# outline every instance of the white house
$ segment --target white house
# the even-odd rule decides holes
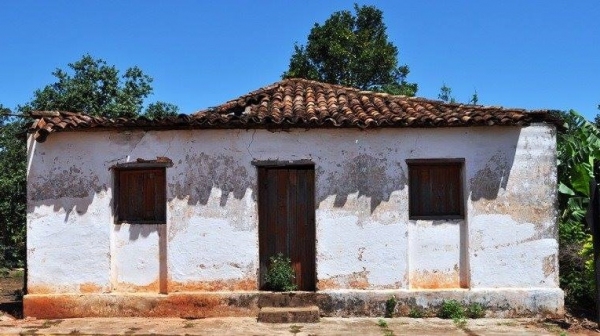
[[[371,92],[300,79],[289,79],[270,85],[209,110],[153,121],[145,119],[110,119],[66,112],[37,112],[28,137],[27,294],[24,298],[24,315],[48,318],[92,316],[255,316],[269,294],[263,283],[269,257],[280,251],[292,259],[300,296],[318,306],[323,316],[379,316],[386,300],[395,295],[398,301],[397,314],[405,314],[412,308],[433,309],[446,299],[483,303],[489,316],[562,315],[564,297],[558,282],[556,155],[556,120],[546,112],[455,104]]]

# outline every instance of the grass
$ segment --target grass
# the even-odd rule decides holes
[[[382,327],[383,335],[386,336],[394,336],[394,332],[393,331],[389,329],[388,324],[384,319],[379,319],[377,324],[381,329]]]
[[[467,323],[467,320],[463,317],[461,318],[453,318],[453,323],[454,323],[456,327],[461,329],[465,327]]]
[[[9,276],[12,278],[23,278],[24,276],[24,270],[22,269],[16,269],[9,272]]]
[[[542,323],[542,327],[548,331],[554,333],[556,333],[560,335],[566,335],[566,332],[559,326],[553,323]]]
[[[52,327],[53,326],[57,325],[63,322],[65,320],[61,320],[59,319],[57,320],[48,320],[44,321],[42,325],[38,328],[43,328],[43,329]]]
[[[516,324],[518,323],[511,321],[507,321],[509,322],[497,322],[496,325],[501,326],[510,326],[510,327],[518,325]]]
[[[300,332],[303,327],[304,326],[292,325],[291,324],[289,332],[295,335]]]
[[[140,330],[143,328],[137,327],[130,327],[129,330],[124,333],[126,335],[131,335],[135,333],[135,332]]]

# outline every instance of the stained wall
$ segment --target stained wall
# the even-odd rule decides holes
[[[28,288],[30,294],[135,292],[162,293],[205,291],[258,291],[258,236],[257,171],[252,161],[271,160],[287,161],[306,160],[314,161],[316,188],[317,286],[319,290],[408,290],[470,288],[558,288],[556,214],[556,172],[555,131],[552,126],[536,125],[528,127],[486,127],[419,129],[323,129],[274,131],[262,130],[200,130],[55,133],[42,144],[29,140],[28,185]],[[114,224],[112,165],[160,157],[169,157],[175,164],[166,170],[167,186],[167,221],[166,225]],[[407,159],[464,158],[463,173],[465,218],[457,220],[410,220],[408,214]]]

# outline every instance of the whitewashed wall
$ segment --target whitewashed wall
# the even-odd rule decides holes
[[[162,285],[168,292],[208,290],[256,290],[258,285],[258,222],[256,193],[257,173],[252,160],[313,160],[316,172],[317,286],[320,290],[339,289],[403,289],[464,287],[497,288],[558,287],[556,224],[556,177],[555,132],[552,126],[537,125],[521,129],[516,127],[474,127],[470,128],[347,130],[340,129],[273,131],[261,130],[206,130],[52,133],[44,143],[29,141],[28,200],[28,287],[32,294],[79,292],[158,292]],[[167,170],[167,222],[165,235],[157,225],[115,225],[112,210],[112,165],[158,156],[169,157],[175,164]],[[449,221],[412,221],[408,219],[407,159],[464,158],[466,219]],[[165,239],[166,251],[160,251],[160,239]]]

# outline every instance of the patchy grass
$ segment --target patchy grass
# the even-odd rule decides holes
[[[140,330],[143,328],[137,327],[130,327],[129,330],[124,333],[126,335],[131,335],[135,333],[135,332]]]
[[[505,322],[497,322],[496,325],[499,326],[506,326],[513,327],[518,325],[519,324],[513,321],[507,321]]]
[[[24,270],[22,269],[16,269],[9,272],[8,276],[12,278],[23,279],[24,277]]]
[[[300,332],[303,327],[304,326],[292,325],[291,324],[289,332],[295,335]]]
[[[41,326],[39,328],[43,329],[50,328],[50,327],[58,325],[64,321],[65,320],[59,319],[55,319],[57,320],[45,320]]]
[[[543,328],[552,333],[554,333],[560,335],[567,335],[566,333],[561,327],[554,323],[548,322],[543,322],[542,324],[541,322],[542,329]]]
[[[390,329],[389,328],[387,321],[386,321],[383,319],[379,319],[377,324],[381,329],[382,327],[383,335],[386,336],[394,336],[394,332]]]

